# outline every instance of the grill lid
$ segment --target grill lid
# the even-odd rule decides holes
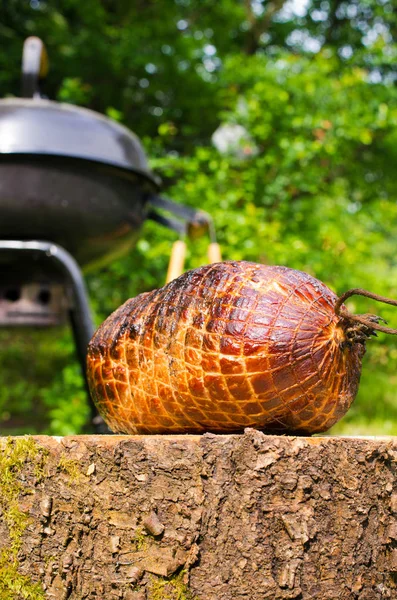
[[[28,154],[48,156],[60,156],[88,160],[129,170],[141,174],[157,185],[159,181],[149,169],[144,151],[138,137],[125,127],[92,110],[39,98],[28,99],[22,98],[10,98],[0,100],[0,154]]]

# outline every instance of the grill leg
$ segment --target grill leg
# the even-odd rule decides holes
[[[86,385],[91,415],[90,421],[87,425],[87,429],[99,433],[105,433],[109,432],[101,418],[98,414],[89,392],[86,376],[86,356],[88,344],[94,332],[94,328],[89,305],[88,296],[81,271],[75,259],[62,247],[49,242],[37,241],[8,241],[0,240],[0,250],[30,253],[40,253],[56,263],[65,278],[65,281],[73,295],[73,307],[70,313],[70,319],[75,342],[76,350]]]
[[[70,322],[75,342],[76,353],[81,366],[90,407],[90,420],[86,428],[88,433],[94,432],[98,434],[110,433],[102,418],[98,413],[94,404],[91,398],[86,373],[86,356],[88,344],[93,334],[93,328],[89,327],[88,317],[91,319],[88,302],[88,298],[84,289],[84,299],[81,293],[81,289],[74,287],[73,291],[75,307],[69,313]]]

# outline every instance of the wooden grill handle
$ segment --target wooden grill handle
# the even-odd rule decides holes
[[[182,240],[179,240],[173,243],[166,279],[166,285],[184,273],[184,266],[186,254],[186,242]],[[208,245],[208,262],[210,264],[222,261],[219,243],[213,242]]]
[[[217,242],[213,242],[209,244],[208,249],[208,259],[210,264],[220,262],[222,261],[220,245]]]
[[[178,277],[183,273],[184,269],[184,265],[186,253],[186,244],[183,240],[179,240],[174,243],[172,247],[170,259],[166,279],[166,284]]]

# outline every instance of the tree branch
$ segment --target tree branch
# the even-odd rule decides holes
[[[260,46],[260,38],[262,34],[268,31],[271,25],[272,20],[275,14],[280,11],[286,1],[287,0],[274,0],[267,3],[265,12],[259,19],[255,14],[252,8],[252,4],[251,0],[245,0],[245,4],[247,19],[250,24],[250,28],[247,37],[247,42],[245,48],[245,53],[249,55],[254,55]]]

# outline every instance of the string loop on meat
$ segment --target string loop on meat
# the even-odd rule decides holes
[[[355,315],[351,313],[346,309],[342,307],[343,303],[350,297],[354,295],[359,295],[370,298],[379,302],[385,303],[390,305],[397,306],[397,301],[392,299],[387,298],[365,290],[356,288],[347,291],[338,298],[334,308],[335,314],[339,316],[362,324],[366,326],[370,329],[380,331],[388,334],[397,335],[397,329],[395,329],[379,325],[379,321],[387,322],[383,319],[374,315]]]

